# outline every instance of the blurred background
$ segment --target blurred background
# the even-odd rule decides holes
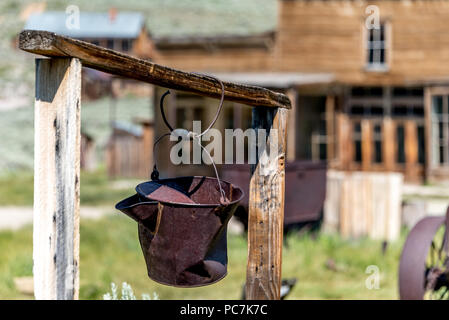
[[[448,1],[276,0],[135,0],[63,1],[1,0],[0,8],[0,299],[32,299],[32,228],[34,136],[34,57],[18,49],[18,33],[24,29],[48,30],[178,69],[212,74],[223,80],[266,87],[288,95],[292,102],[288,123],[285,226],[286,235],[283,256],[283,278],[297,280],[288,293],[287,299],[397,299],[400,254],[409,230],[421,219],[428,216],[443,216],[449,203],[449,70]],[[213,286],[191,289],[176,289],[157,284],[149,279],[139,245],[135,223],[113,209],[116,202],[133,194],[136,183],[148,179],[155,160],[163,177],[196,174],[214,175],[211,167],[204,165],[173,165],[168,161],[169,143],[162,145],[156,160],[152,152],[154,138],[166,132],[157,106],[166,89],[84,68],[82,86],[81,219],[80,299],[100,299],[109,291],[111,282],[130,284],[137,295],[156,292],[161,299],[240,299],[245,280],[247,249],[247,197],[230,223],[228,251],[229,257],[228,277]],[[192,120],[202,120],[204,128],[215,115],[217,101],[173,90],[166,102],[168,120],[173,126],[192,129]],[[251,127],[251,108],[227,101],[216,125],[219,130]],[[222,178],[240,185],[248,194],[249,166],[232,166],[219,167]],[[65,24],[74,6],[79,9],[79,27],[70,28]],[[375,270],[377,285],[372,286],[371,270]]]

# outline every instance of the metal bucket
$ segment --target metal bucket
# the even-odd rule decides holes
[[[220,192],[217,179],[209,177],[182,177],[145,182],[136,187],[137,194],[118,203],[115,207],[138,222],[139,238],[146,263],[149,277],[162,284],[179,287],[193,287],[207,285],[217,282],[226,276],[227,270],[227,245],[226,236],[227,224],[244,195],[242,190],[225,181],[221,181],[221,186],[229,202],[225,204],[220,204]],[[190,203],[183,202],[183,197],[177,200],[176,193],[170,201],[151,201],[147,196],[157,190],[159,186],[175,189],[191,199]]]

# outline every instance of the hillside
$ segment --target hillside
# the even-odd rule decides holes
[[[48,0],[46,7],[46,11],[53,10],[65,11],[67,5],[78,5],[81,13],[87,11],[107,12],[111,7],[124,11],[136,11],[142,13],[146,17],[147,27],[153,37],[177,36],[242,35],[273,30],[276,24],[277,13],[276,0],[153,0],[149,1],[133,0],[124,1],[120,0],[65,0]],[[14,38],[22,29],[25,23],[23,13],[27,6],[37,2],[32,0],[1,0],[0,5],[0,104],[3,98],[14,95],[27,93],[32,85],[34,76],[33,69],[33,62],[29,55],[18,51],[15,47]]]
[[[263,32],[274,28],[276,23],[276,0],[153,0],[149,1],[135,0],[70,0],[48,0],[46,4],[46,10],[58,10],[65,11],[67,5],[78,5],[81,13],[85,11],[107,12],[112,6],[120,11],[136,11],[145,14],[147,28],[153,37],[179,36],[240,35]],[[32,168],[33,160],[33,130],[34,64],[33,56],[17,49],[15,41],[17,34],[24,28],[26,8],[39,2],[31,0],[0,0],[0,175],[6,171]],[[97,140],[97,145],[101,145],[109,134],[108,99],[92,103],[83,103],[82,114],[82,124],[83,130],[94,135]],[[130,97],[119,102],[117,120],[125,121],[148,112],[150,99],[139,99]]]

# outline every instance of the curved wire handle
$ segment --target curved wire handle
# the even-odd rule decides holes
[[[215,124],[218,119],[219,115],[221,112],[224,103],[225,93],[225,88],[223,82],[219,79],[215,77],[207,75],[205,76],[213,79],[218,82],[221,86],[221,96],[219,106],[215,115],[212,121],[208,127],[202,133],[198,134],[191,132],[192,136],[198,137],[198,138],[202,136],[212,128]],[[160,102],[160,107],[161,113],[163,120],[170,132],[174,131],[174,130],[167,120],[164,110],[164,101],[166,96],[172,93],[168,89],[162,96]]]
[[[155,162],[151,176],[151,180],[159,180],[159,173],[157,169],[156,160],[157,159],[156,152],[156,147],[159,142],[165,137],[171,135],[174,131],[178,130],[179,135],[179,139],[187,138],[195,142],[195,140],[208,156],[214,168],[220,191],[221,197],[220,202],[223,206],[229,202],[223,189],[222,188],[221,183],[215,163],[212,157],[208,151],[201,145],[201,140],[200,138],[212,128],[218,119],[218,118],[223,106],[225,94],[225,90],[223,82],[219,79],[215,77],[211,76],[206,76],[217,81],[221,86],[221,97],[220,101],[219,106],[213,120],[207,128],[202,133],[198,134],[194,132],[183,129],[173,129],[169,123],[166,117],[164,110],[164,101],[166,96],[170,94],[170,91],[168,90],[163,94],[160,101],[160,105],[161,115],[165,124],[170,132],[164,134],[157,139],[153,146],[153,151]]]
[[[160,108],[162,117],[164,122],[170,131],[171,133],[174,129],[171,126],[167,120],[166,116],[165,115],[164,109],[164,105],[163,105],[165,97],[170,94],[170,90],[167,90],[162,96],[160,102]]]
[[[157,158],[157,151],[156,147],[159,142],[165,137],[171,135],[171,131],[170,133],[166,133],[157,138],[157,139],[153,145],[153,158],[155,163],[153,167],[153,170],[151,174],[151,180],[155,181],[159,180],[159,172],[157,168],[157,162],[156,164]]]

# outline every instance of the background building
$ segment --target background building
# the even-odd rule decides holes
[[[181,69],[217,74],[225,80],[230,79],[245,83],[264,86],[288,93],[293,103],[289,126],[288,160],[300,159],[325,160],[334,168],[343,170],[382,171],[404,172],[407,181],[416,181],[444,179],[448,178],[449,150],[448,104],[449,57],[446,46],[449,37],[445,31],[449,28],[449,3],[445,1],[348,1],[278,0],[278,24],[269,32],[248,34],[244,38],[218,35],[199,39],[186,38],[156,43],[158,62]],[[187,96],[182,93],[172,98],[169,114],[172,123],[181,124],[177,117],[186,103],[198,104],[197,115],[201,114],[206,124],[214,112],[213,102],[203,98]],[[248,126],[249,112],[225,112],[222,125]],[[369,14],[365,10],[368,5],[378,5],[380,17],[380,29],[367,29],[364,24]],[[157,102],[162,89],[154,96]],[[182,121],[191,119],[183,114]]]

